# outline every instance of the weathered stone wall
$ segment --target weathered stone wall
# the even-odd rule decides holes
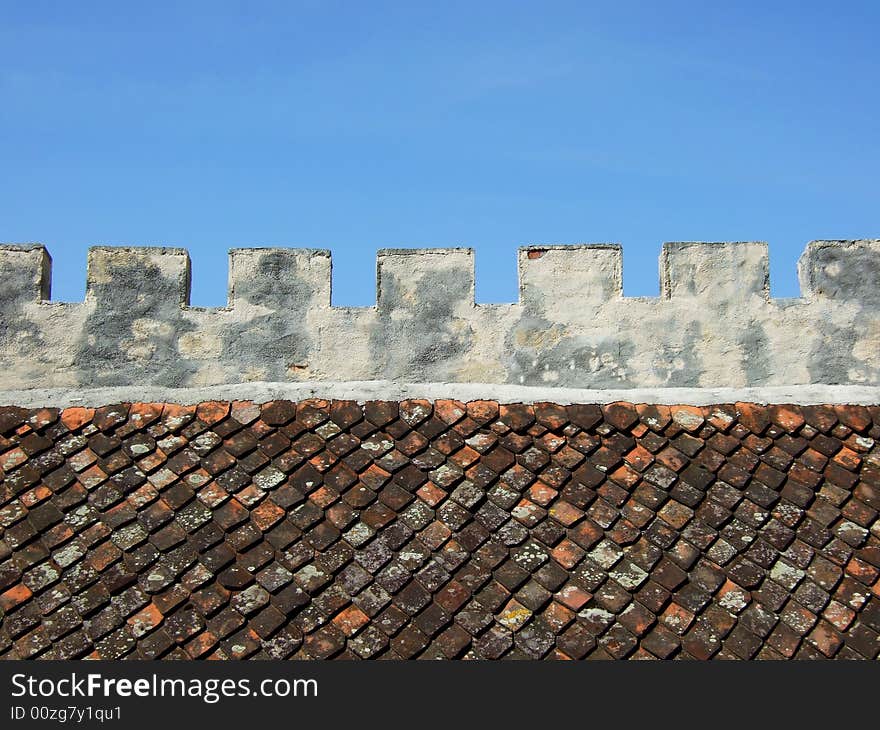
[[[333,307],[330,303],[331,258],[328,251],[297,249],[241,249],[230,252],[229,306],[222,308],[189,307],[189,259],[185,250],[165,248],[93,248],[88,255],[87,294],[83,303],[49,302],[50,258],[42,246],[0,246],[0,362],[3,390],[116,386],[194,387],[253,382],[401,381],[411,383],[470,383],[579,388],[726,387],[730,388],[827,384],[879,386],[880,378],[880,241],[813,241],[799,262],[802,298],[773,300],[769,295],[767,246],[760,243],[672,243],[663,247],[660,298],[622,297],[621,248],[610,245],[530,247],[519,252],[520,296],[516,304],[474,304],[473,251],[464,249],[379,251],[377,305],[370,307]]]

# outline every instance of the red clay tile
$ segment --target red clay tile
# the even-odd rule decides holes
[[[68,656],[198,658],[392,656],[594,658],[874,658],[880,593],[880,548],[875,537],[880,501],[880,464],[871,456],[878,408],[741,404],[708,406],[504,404],[445,400],[363,404],[313,399],[299,403],[124,404],[95,409],[1,409],[0,465],[18,490],[0,509],[7,560],[0,565],[0,601],[14,656]],[[73,623],[39,625],[33,607]],[[88,443],[66,451],[70,431],[88,433]],[[87,620],[92,633],[76,631]]]

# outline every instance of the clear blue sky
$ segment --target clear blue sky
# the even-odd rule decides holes
[[[280,244],[333,249],[335,304],[370,304],[374,298],[374,257],[376,248],[463,245],[477,248],[477,301],[513,301],[516,295],[515,248],[530,243],[620,242],[624,245],[625,289],[629,295],[657,294],[657,255],[664,240],[768,240],[775,296],[797,295],[795,262],[808,239],[880,236],[880,45],[880,4],[874,0],[847,2],[331,2],[0,2],[0,240],[45,242],[55,261],[53,299],[82,299],[86,248],[95,244],[163,244],[189,247],[194,262],[193,303],[224,304],[228,247]]]

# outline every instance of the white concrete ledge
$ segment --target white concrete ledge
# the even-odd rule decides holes
[[[262,403],[274,400],[300,400],[311,398],[363,401],[376,400],[397,401],[414,398],[431,400],[454,399],[462,401],[495,400],[504,403],[533,403],[537,402],[605,404],[617,401],[696,406],[740,402],[763,403],[880,405],[880,387],[845,385],[803,385],[737,388],[667,388],[591,389],[542,387],[501,384],[459,383],[403,383],[388,381],[353,381],[349,382],[308,382],[286,383],[261,382],[220,385],[198,388],[171,388],[140,385],[118,387],[0,390],[0,404],[27,407],[96,407],[123,402],[164,402],[191,404],[214,400],[241,400]]]

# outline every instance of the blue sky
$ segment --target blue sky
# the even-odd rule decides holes
[[[513,301],[516,296],[515,248],[524,244],[614,241],[623,244],[626,294],[657,294],[657,255],[664,240],[768,240],[774,295],[796,296],[795,262],[808,239],[880,237],[880,54],[876,42],[880,5],[876,2],[376,2],[0,2],[0,241],[43,241],[54,257],[53,299],[78,300],[84,295],[86,247],[98,244],[180,245],[189,248],[193,261],[193,304],[225,303],[227,248],[252,245],[328,247],[334,254],[334,304],[373,303],[375,250],[384,247],[466,245],[477,249],[477,301]]]

